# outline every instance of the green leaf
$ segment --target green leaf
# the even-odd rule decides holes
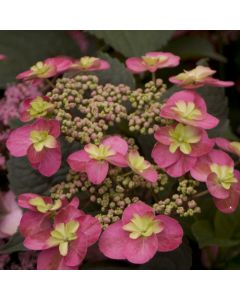
[[[204,37],[194,36],[183,36],[173,39],[168,43],[164,49],[165,50],[172,52],[175,54],[180,56],[182,60],[193,60],[197,59],[206,58],[205,57],[214,59],[221,62],[226,62],[226,58],[216,52],[211,42],[205,38]]]
[[[220,247],[231,247],[235,246],[240,245],[240,239],[238,240],[232,240],[228,238],[225,238],[217,237],[213,227],[209,220],[199,220],[193,224],[191,228],[192,232],[198,243],[200,248],[206,247],[207,246],[216,245]]]
[[[98,38],[104,40],[104,42],[126,57],[143,55],[149,51],[155,51],[160,49],[171,39],[173,31],[169,30],[156,30],[152,31],[138,30],[137,31],[131,30],[90,30],[89,32]]]
[[[135,86],[135,80],[133,75],[127,69],[124,64],[117,59],[112,57],[105,53],[99,53],[97,56],[103,59],[108,61],[110,63],[111,67],[110,69],[97,72],[95,72],[95,75],[99,77],[101,85],[102,84],[110,83],[115,85],[122,84],[128,85],[129,87],[134,88]]]
[[[0,254],[9,254],[15,252],[21,251],[25,251],[26,249],[23,245],[23,237],[19,234],[21,233],[16,233],[15,235],[11,237],[9,241],[7,243],[0,247]]]
[[[76,56],[76,57],[80,56],[80,52],[79,48],[71,38],[66,31],[0,31],[0,53],[7,55],[7,60],[0,63],[0,87],[4,87],[8,83],[15,82],[16,75],[26,70],[38,61],[51,57],[62,55]]]
[[[224,214],[218,211],[217,211],[214,219],[214,223],[216,234],[217,237],[222,238],[226,238],[230,239],[232,238],[236,238],[236,237],[240,239],[240,226],[239,222],[240,216],[240,207],[238,207],[238,208],[234,213],[228,214]]]
[[[63,155],[62,161],[62,165],[59,171],[51,177],[46,177],[42,175],[36,170],[33,169],[29,163],[27,158],[25,157],[20,158],[11,156],[7,164],[8,172],[8,177],[10,184],[10,189],[17,195],[29,192],[43,195],[47,195],[49,193],[49,189],[54,185],[64,180],[69,169],[69,167],[66,162],[66,160],[69,154],[80,148],[80,144],[78,143],[69,144],[63,139],[61,139],[61,147]]]

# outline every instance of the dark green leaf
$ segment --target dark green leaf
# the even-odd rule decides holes
[[[104,40],[106,44],[110,45],[112,47],[118,52],[122,54],[126,57],[143,55],[149,51],[155,51],[160,49],[169,41],[172,36],[173,31],[169,30],[157,30],[151,31],[139,30],[135,31],[131,30],[91,30],[89,32],[98,38]]]
[[[104,71],[98,72],[96,72],[96,76],[98,76],[100,80],[100,83],[103,84],[110,83],[115,85],[122,84],[128,85],[129,87],[134,88],[135,86],[135,80],[132,74],[127,69],[124,64],[119,61],[118,59],[110,57],[108,54],[103,53],[99,53],[98,57],[108,61],[110,63],[111,67],[110,69]]]
[[[172,52],[175,54],[180,56],[182,60],[191,60],[199,59],[207,57],[207,58],[211,58],[217,60],[221,62],[226,62],[226,58],[223,56],[217,53],[216,52],[213,46],[210,41],[203,37],[195,36],[182,36],[171,40],[164,49],[165,50]]]
[[[23,237],[18,233],[15,234],[15,235],[11,237],[9,241],[7,243],[0,247],[0,254],[9,254],[15,252],[21,251],[25,251],[26,249],[23,245]]]

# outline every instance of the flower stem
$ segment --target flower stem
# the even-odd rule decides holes
[[[155,84],[156,80],[156,73],[154,71],[152,74],[152,80]]]
[[[126,173],[121,176],[125,177],[129,175],[132,174],[132,171],[130,171]]]
[[[193,196],[194,198],[198,198],[208,194],[209,193],[208,190],[205,190]]]
[[[55,88],[54,84],[48,79],[45,79],[48,84],[51,88]]]

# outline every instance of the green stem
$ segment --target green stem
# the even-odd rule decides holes
[[[208,194],[209,193],[208,190],[204,190],[206,191],[203,191],[193,196],[194,198],[198,198]]]
[[[54,84],[48,79],[45,79],[48,84],[51,88],[55,88]]]
[[[131,172],[133,171],[130,171],[122,175],[122,177],[125,177],[133,173]]]
[[[154,71],[152,74],[152,80],[155,84],[156,80],[156,73]]]

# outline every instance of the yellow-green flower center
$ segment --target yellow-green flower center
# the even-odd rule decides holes
[[[240,142],[231,142],[230,144],[233,150],[239,155],[240,155]]]
[[[44,77],[48,72],[51,68],[51,66],[42,62],[41,60],[40,62],[38,62],[33,66],[30,68],[34,75],[36,75],[41,78],[42,77]]]
[[[130,232],[129,237],[132,239],[136,239],[140,237],[149,237],[153,235],[154,234],[160,233],[163,229],[163,227],[159,220],[155,220],[154,216],[148,215],[141,216],[137,214],[134,214],[133,217],[129,223],[124,225],[123,228],[124,230]]]
[[[36,97],[32,102],[31,100],[30,106],[28,110],[29,114],[32,118],[33,119],[37,117],[41,117],[46,116],[49,111],[49,110],[53,108],[53,105],[50,103],[46,101],[41,97]]]
[[[94,57],[85,56],[85,57],[80,58],[79,63],[80,66],[84,69],[86,69],[93,66],[94,65],[99,61],[99,59]]]
[[[79,222],[73,220],[65,224],[63,223],[57,224],[55,228],[50,234],[51,236],[48,241],[50,246],[59,246],[59,251],[62,256],[66,256],[68,253],[69,246],[69,242],[70,242],[77,239],[77,232],[80,226]]]
[[[42,197],[37,197],[32,199],[28,202],[33,206],[36,207],[37,210],[42,213],[51,212],[58,210],[62,205],[62,204],[61,200],[56,200],[53,204],[47,203],[46,203]]]
[[[148,66],[152,67],[160,63],[161,63],[165,62],[168,58],[166,56],[160,55],[158,56],[142,56],[143,62]]]
[[[128,157],[129,166],[133,171],[141,173],[147,169],[149,168],[149,163],[146,161],[145,161],[144,157],[140,156],[138,153],[134,152],[130,152],[128,156]]]
[[[197,120],[201,119],[202,115],[201,111],[200,110],[196,108],[195,104],[192,102],[187,102],[179,100],[175,105],[172,109],[174,111],[182,118],[180,119],[191,120]]]
[[[176,76],[177,79],[183,81],[184,84],[193,84],[198,83],[202,81],[206,78],[216,72],[214,71],[213,71],[209,68],[201,66],[197,66],[197,67],[189,71],[184,70],[184,72]]]
[[[97,146],[93,144],[86,145],[88,146],[84,148],[87,153],[89,154],[90,158],[97,160],[104,160],[108,157],[113,155],[117,153],[107,145],[100,144],[102,145]]]
[[[56,138],[51,135],[49,135],[48,131],[43,130],[41,131],[40,131],[35,130],[30,133],[30,138],[34,147],[34,149],[38,152],[42,151],[44,147],[49,148],[55,148],[56,144]]]
[[[192,150],[192,148],[191,144],[194,144],[199,142],[201,138],[196,128],[186,125],[186,126],[182,124],[178,124],[175,128],[171,128],[169,131],[170,143],[169,150],[171,153],[175,153],[178,148],[182,153],[186,154],[190,154]]]
[[[218,183],[225,189],[229,190],[230,189],[232,184],[237,182],[237,180],[234,176],[234,168],[230,166],[220,165],[214,163],[210,165],[210,167],[211,171],[216,174],[218,179]]]

